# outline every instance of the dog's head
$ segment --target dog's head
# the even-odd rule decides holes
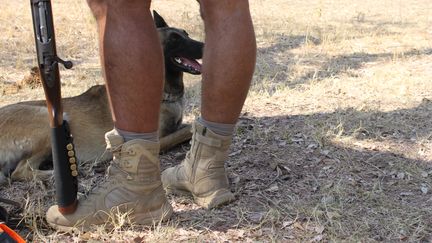
[[[159,33],[160,40],[162,44],[165,59],[166,71],[169,72],[185,72],[196,75],[201,74],[201,65],[196,59],[202,59],[204,43],[191,39],[185,30],[171,27],[169,27],[163,18],[155,11],[153,11],[154,21]]]

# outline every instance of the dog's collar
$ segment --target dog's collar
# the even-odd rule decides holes
[[[162,102],[173,103],[174,103],[178,101],[182,98],[183,98],[184,93],[183,95],[183,93],[169,93],[165,92],[163,93]]]

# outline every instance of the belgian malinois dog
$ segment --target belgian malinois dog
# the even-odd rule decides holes
[[[17,103],[0,108],[0,184],[8,181],[6,177],[10,175],[12,180],[31,179],[35,177],[43,178],[51,175],[52,171],[39,169],[42,163],[50,160],[51,154],[50,134],[47,111],[44,100]],[[195,59],[201,59],[203,54],[203,43],[190,38],[185,30],[167,26],[165,20],[154,10],[154,21],[157,27],[165,59],[165,77],[163,97],[161,103],[159,133],[161,140],[161,151],[165,150],[191,138],[190,126],[182,124],[184,102],[183,97],[184,93],[183,74],[185,72],[196,75],[201,74],[201,64]],[[107,161],[113,156],[105,151],[104,134],[113,128],[113,123],[108,103],[106,90],[104,85],[95,85],[81,95],[63,99],[65,115],[70,125],[74,141],[78,162]]]

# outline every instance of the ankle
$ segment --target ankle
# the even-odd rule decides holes
[[[197,121],[202,125],[213,132],[219,135],[226,136],[230,136],[233,134],[234,130],[236,124],[230,124],[220,123],[208,121],[201,117],[199,117]]]
[[[115,127],[114,128],[118,134],[123,137],[124,141],[125,142],[136,139],[140,139],[153,142],[158,142],[159,140],[159,136],[157,131],[149,133],[141,133],[131,132],[119,129]]]

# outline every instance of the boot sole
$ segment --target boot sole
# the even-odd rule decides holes
[[[173,209],[171,205],[167,202],[165,202],[161,208],[152,212],[143,213],[141,214],[135,214],[134,217],[134,223],[141,225],[153,225],[168,220],[171,216],[173,212]]]
[[[172,194],[180,196],[193,196],[195,203],[207,209],[211,209],[226,204],[235,200],[235,197],[233,193],[227,189],[221,189],[217,190],[210,195],[208,196],[201,197],[194,194],[189,191],[185,190],[178,189],[172,188],[165,188],[165,189],[168,194]]]
[[[229,203],[235,200],[235,197],[233,193],[227,189],[221,189],[216,191],[210,195],[209,196],[201,197],[194,195],[194,199],[197,204],[207,209],[210,209],[218,207]]]
[[[161,222],[167,221],[171,216],[173,212],[173,208],[172,207],[168,201],[166,201],[162,206],[161,208],[150,212],[135,214],[132,216],[134,217],[133,222],[134,224],[145,225],[155,225]],[[67,226],[59,225],[48,222],[49,225],[53,228],[59,231],[66,232],[71,232],[77,229],[84,232],[88,230],[89,225],[77,226]],[[105,222],[101,224],[97,224],[97,225],[101,225],[105,223]]]

